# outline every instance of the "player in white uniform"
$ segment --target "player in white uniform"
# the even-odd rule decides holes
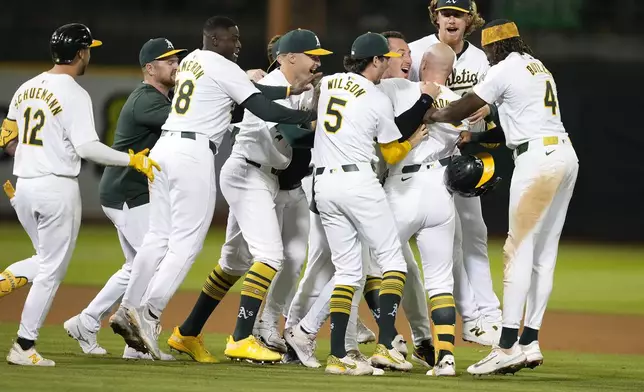
[[[297,292],[294,304],[290,309],[285,333],[303,365],[310,367],[320,366],[313,354],[314,339],[329,315],[329,303],[334,285],[333,273],[335,269],[330,261],[331,256],[326,237],[319,221],[319,215],[312,213],[311,240],[309,251],[311,255]],[[427,361],[433,362],[434,358],[427,307],[426,295],[418,267],[408,243],[403,243],[403,252],[408,268],[408,272],[402,304],[406,316],[410,324],[416,349],[412,359],[428,367]],[[411,64],[408,47],[402,33],[391,31],[382,33],[388,40],[390,51],[398,53],[402,56],[388,59],[388,67],[377,87],[392,101],[397,120],[409,115],[414,116],[415,106],[421,97],[421,90],[418,83],[413,83],[405,80]],[[381,281],[380,267],[376,264],[368,249],[363,246],[363,258],[368,265],[364,296],[376,320],[380,313],[378,297]],[[346,348],[349,356],[355,356],[358,351],[357,343],[363,343],[372,334],[375,341],[375,335],[358,321],[357,331],[353,312],[347,329]],[[406,342],[398,333],[392,344],[406,357],[407,351]],[[420,116],[416,115],[416,119],[413,125],[414,129],[420,124],[423,112],[421,107]],[[305,187],[305,191],[309,191],[309,200],[311,187]]]
[[[75,77],[83,75],[90,61],[90,48],[100,46],[101,42],[93,39],[90,30],[82,24],[72,23],[60,27],[51,35],[50,46],[54,67],[22,84],[13,96],[7,117],[3,122],[2,133],[18,131],[18,141],[14,162],[14,174],[18,177],[14,201],[17,215],[28,233],[37,252],[38,272],[25,302],[17,338],[6,359],[11,364],[31,366],[55,366],[54,362],[44,358],[35,350],[35,342],[59,286],[64,277],[75,246],[81,219],[81,203],[78,179],[82,157],[104,165],[131,166],[148,176],[149,180],[154,180],[153,167],[159,167],[154,161],[146,157],[147,151],[136,154],[119,152],[101,144],[95,131],[91,99],[86,91],[75,81]]]
[[[208,318],[233,284],[242,276],[248,272],[242,287],[240,308],[235,332],[228,340],[225,355],[231,358],[262,362],[275,362],[281,360],[281,354],[262,345],[252,334],[258,312],[274,277],[284,264],[284,250],[282,238],[281,215],[276,204],[279,188],[278,175],[289,166],[293,152],[287,129],[274,122],[265,121],[247,110],[238,128],[231,154],[221,169],[221,188],[230,208],[227,226],[226,241],[222,248],[221,259],[206,281],[197,303],[183,325],[175,329],[168,342],[171,347],[188,354],[202,349],[191,347]],[[279,53],[281,67],[274,70],[260,81],[262,85],[286,87],[307,81],[320,65],[319,57],[332,53],[320,47],[318,36],[308,30],[297,29],[285,34],[280,40]],[[294,109],[300,108],[301,95],[277,101],[280,105]],[[314,132],[307,130],[311,140]],[[293,282],[285,294],[290,292]]]
[[[430,124],[428,131],[428,136],[400,162],[390,167],[384,186],[399,232],[402,244],[408,242],[412,236],[416,238],[424,271],[425,285],[429,299],[433,325],[435,353],[434,367],[426,373],[432,376],[455,376],[454,343],[456,313],[453,295],[452,256],[455,225],[453,198],[444,183],[445,168],[448,164],[455,150],[460,131],[469,130],[469,123],[466,121],[457,125],[442,123]],[[437,43],[430,47],[423,57],[421,71],[424,80],[438,84],[441,89],[433,104],[436,108],[445,106],[451,101],[457,100],[461,97],[444,86],[452,70],[455,54],[447,44]]]
[[[180,63],[170,115],[162,127],[164,131],[150,154],[157,159],[165,171],[150,188],[150,215],[149,230],[134,260],[131,277],[120,307],[110,319],[110,324],[115,332],[122,335],[128,344],[140,351],[149,351],[153,358],[160,359],[158,336],[160,332],[159,317],[182,282],[201,249],[214,212],[216,189],[214,155],[230,124],[233,105],[238,103],[265,120],[299,124],[311,120],[312,113],[288,109],[271,101],[256,88],[246,74],[235,62],[240,49],[239,30],[233,21],[224,17],[213,17],[207,20],[203,28],[203,49],[197,49],[187,55]],[[278,88],[276,98],[289,96],[288,88]],[[294,86],[289,93],[301,93],[305,88]]]
[[[355,291],[362,286],[364,272],[359,239],[365,241],[376,257],[384,275],[380,293],[379,337],[375,352],[371,359],[372,365],[410,371],[411,365],[392,345],[395,329],[394,324],[398,306],[403,292],[407,269],[391,212],[388,207],[384,193],[371,164],[377,160],[373,146],[375,138],[387,163],[394,163],[402,159],[418,140],[398,142],[402,136],[395,123],[392,103],[376,86],[387,67],[387,57],[400,57],[398,53],[390,52],[386,38],[379,34],[367,33],[357,38],[352,45],[351,55],[345,57],[344,65],[348,72],[326,76],[321,82],[313,159],[315,165],[314,198],[332,253],[332,261],[335,267],[335,287],[330,301],[331,315],[331,353],[327,360],[326,372],[336,374],[362,375],[373,373],[369,365],[346,356],[345,335]]]
[[[470,374],[512,373],[523,367],[533,367],[542,363],[543,359],[538,342],[538,333],[552,287],[559,240],[578,173],[578,158],[562,123],[554,78],[542,62],[532,56],[531,50],[521,39],[516,25],[506,20],[497,20],[488,24],[482,33],[482,45],[492,65],[484,81],[461,99],[432,114],[431,121],[459,121],[483,104],[497,103],[506,145],[513,150],[515,165],[510,187],[509,218],[509,232],[504,248],[505,265],[504,276],[503,327],[500,342],[486,358],[468,368]],[[493,131],[480,134],[462,133],[463,141],[496,142],[504,140],[490,140],[495,136]],[[524,328],[520,339],[517,338],[525,306]]]
[[[493,290],[487,247],[487,228],[483,219],[480,197],[464,198],[457,194],[453,197],[457,212],[454,251],[454,275],[455,281],[454,292],[457,308],[463,320],[462,338],[467,341],[485,345],[491,345],[499,341],[501,314],[499,300]],[[446,86],[454,92],[462,96],[480,82],[489,68],[489,64],[484,52],[464,39],[485,22],[477,12],[475,1],[466,0],[431,0],[429,8],[430,19],[439,32],[410,43],[412,54],[411,80],[420,80],[421,75],[419,69],[423,54],[429,47],[438,42],[442,42],[450,46],[457,54],[452,75],[448,78]],[[497,110],[491,105],[484,105],[467,119],[473,124],[483,120],[493,110]]]

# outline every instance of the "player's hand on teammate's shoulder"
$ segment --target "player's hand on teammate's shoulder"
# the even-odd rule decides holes
[[[490,109],[489,105],[485,105],[479,109],[475,112],[469,117],[466,119],[471,123],[469,124],[474,124],[482,120],[490,114]]]
[[[440,86],[433,82],[420,82],[420,85],[421,93],[429,95],[434,99],[439,95],[440,91]]]
[[[150,181],[154,181],[154,174],[153,169],[155,168],[159,171],[161,171],[161,167],[153,160],[146,155],[150,152],[148,148],[147,148],[135,154],[133,150],[129,149],[130,163],[128,165],[147,176]]]
[[[258,82],[268,74],[263,70],[261,69],[250,69],[252,70],[247,70],[246,72],[250,80],[254,82]]]
[[[425,124],[421,124],[408,140],[412,146],[412,148],[418,145],[428,133],[428,128]]]
[[[306,78],[290,86],[290,95],[298,95],[313,88],[313,81],[319,78],[323,75],[321,72],[313,73]]]

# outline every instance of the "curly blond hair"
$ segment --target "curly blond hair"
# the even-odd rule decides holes
[[[274,44],[283,36],[278,34],[272,37],[267,46],[267,54],[269,63],[272,64],[276,60],[273,56],[272,50],[273,51]]]
[[[475,1],[471,1],[472,10],[471,8],[469,21],[464,34],[464,37],[466,37],[476,30],[482,27],[486,23],[482,16],[478,13],[477,6]],[[438,12],[436,9],[438,0],[431,0],[430,4],[428,8],[431,21],[434,26],[439,30],[438,19]]]

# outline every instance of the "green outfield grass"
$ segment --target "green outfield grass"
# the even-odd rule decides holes
[[[39,352],[58,363],[55,368],[28,368],[8,365],[4,360],[0,361],[0,391],[87,391],[93,389],[104,391],[178,391],[334,391],[461,391],[520,392],[555,391],[644,391],[644,356],[570,354],[557,352],[545,352],[545,365],[534,370],[522,370],[514,376],[493,376],[476,379],[465,372],[466,366],[483,358],[488,352],[466,347],[458,347],[456,352],[458,377],[449,379],[433,379],[425,375],[422,369],[416,368],[409,374],[391,373],[378,377],[327,376],[322,369],[309,369],[294,365],[257,365],[232,363],[223,357],[224,335],[207,335],[206,341],[212,352],[222,360],[222,364],[206,365],[189,362],[187,357],[178,356],[179,361],[171,362],[125,361],[119,358],[123,348],[123,341],[107,329],[103,329],[98,340],[111,354],[104,358],[88,357],[82,354],[76,342],[67,337],[61,326],[42,328]],[[15,324],[0,324],[0,352],[5,355],[17,328]],[[319,341],[318,353],[323,364],[328,347],[328,341]],[[374,345],[362,346],[364,354],[370,354]],[[169,334],[163,333],[161,341],[165,340]]]
[[[644,275],[644,246],[581,244],[561,243],[555,278],[555,285],[549,304],[549,309],[601,313],[636,314],[644,314],[644,292],[641,288],[641,280]],[[119,268],[123,260],[115,229],[108,225],[83,225],[75,252],[64,283],[78,285],[100,286]],[[224,229],[212,228],[208,236],[204,248],[182,286],[181,290],[199,290],[205,278],[217,262],[224,237]],[[31,256],[33,251],[30,241],[19,224],[3,222],[0,231],[3,247],[3,256],[0,262],[0,267],[5,267],[15,261]],[[502,241],[492,239],[489,246],[495,289],[500,294],[502,290]]]

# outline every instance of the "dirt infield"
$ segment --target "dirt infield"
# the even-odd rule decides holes
[[[639,334],[644,328],[644,316],[600,315],[568,313],[550,311],[546,313],[540,343],[543,349],[598,353],[629,354],[644,354],[644,340],[640,339]],[[46,321],[50,325],[62,325],[65,320],[81,311],[99,290],[93,287],[62,286],[58,292]],[[239,300],[239,294],[230,294],[224,300],[206,325],[206,332],[229,333],[233,331]],[[165,331],[181,323],[190,311],[198,295],[194,292],[186,293],[180,292],[171,301],[163,316],[162,323]],[[0,322],[18,322],[23,304],[28,291],[24,288],[0,300]],[[360,310],[363,322],[372,328],[376,328],[367,306],[363,303]],[[410,336],[408,326],[404,317],[398,317],[397,327],[406,337]],[[323,328],[321,336],[328,336],[328,325]],[[457,336],[460,336],[460,322],[457,322]],[[457,339],[457,345],[466,345],[462,340]]]

